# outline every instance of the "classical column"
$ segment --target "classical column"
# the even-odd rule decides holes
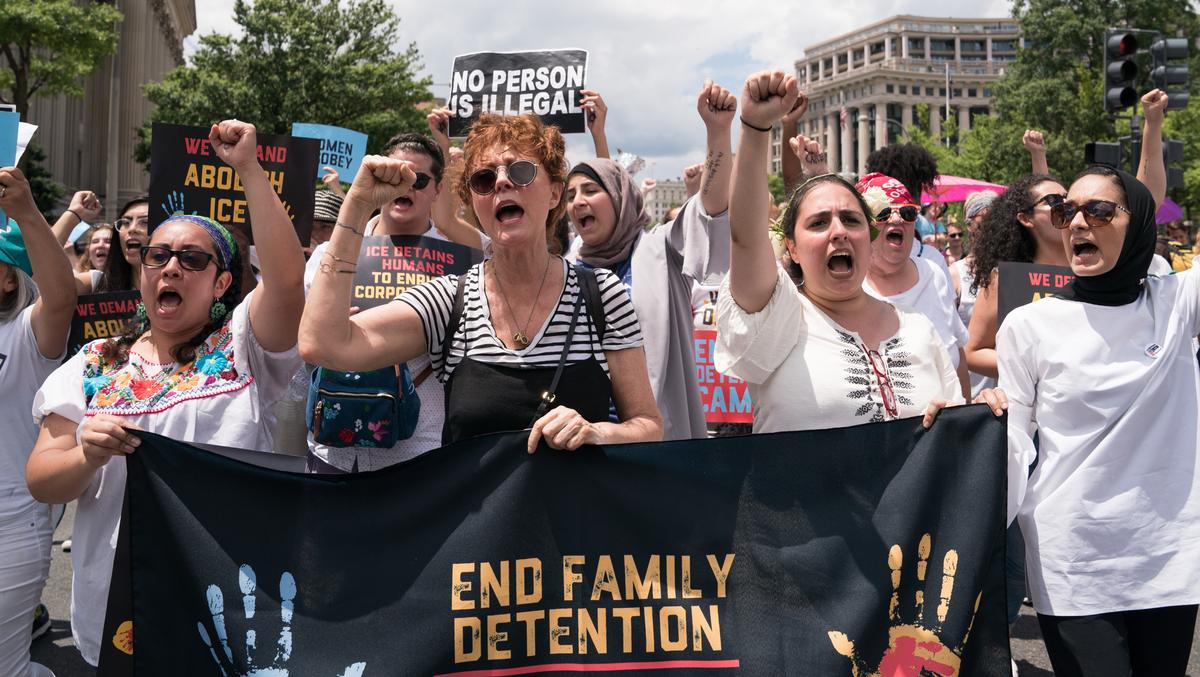
[[[906,130],[912,126],[913,122],[913,105],[905,102],[902,106],[902,114],[901,123],[904,129]]]
[[[866,174],[866,158],[870,151],[869,146],[869,123],[866,108],[860,107],[858,112],[857,163],[856,173],[860,176]]]
[[[888,134],[887,103],[875,103],[875,149],[879,149],[888,145]]]
[[[960,105],[958,109],[958,120],[959,136],[961,140],[963,134],[970,130],[970,110],[969,105]]]
[[[851,150],[852,146],[851,139],[851,128],[852,121],[848,109],[844,123],[840,123],[840,131],[839,138],[840,150],[839,152],[841,160],[838,171],[841,173],[850,173]]]
[[[836,172],[840,170],[840,139],[838,123],[838,115],[836,111],[832,113],[824,116],[825,127],[822,141],[823,149],[828,155],[828,167],[829,171]]]
[[[929,118],[930,128],[929,132],[935,143],[941,143],[941,118],[943,111],[943,106],[929,105]]]

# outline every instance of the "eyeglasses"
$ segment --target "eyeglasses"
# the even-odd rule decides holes
[[[901,219],[906,222],[915,222],[919,212],[919,207],[915,205],[899,205],[886,207],[879,212],[875,217],[876,222],[884,222],[890,220],[891,214],[895,211],[899,213]]]
[[[1027,212],[1036,208],[1039,204],[1044,203],[1052,209],[1056,206],[1064,202],[1066,198],[1065,194],[1057,193],[1048,193],[1035,201],[1022,211]]]
[[[947,236],[950,239],[960,239],[964,236],[963,235],[960,231],[956,233],[948,233]]]
[[[137,226],[148,226],[149,220],[148,216],[142,216],[135,219],[125,218],[121,218],[114,222],[115,227],[119,230],[122,230],[128,227],[136,225]]]
[[[870,350],[863,348],[867,356],[878,383],[881,397],[885,409],[889,416],[893,418],[898,418],[899,414],[895,395],[891,383],[890,379],[886,371],[886,363],[881,355],[876,350]],[[881,369],[876,362],[876,358],[885,364],[885,368]]]
[[[537,164],[527,160],[516,160],[504,167],[509,181],[519,187],[525,187],[529,185],[535,180],[537,172]],[[474,171],[469,178],[469,186],[472,192],[482,196],[491,194],[495,191],[499,168],[485,167]]]
[[[1087,224],[1092,227],[1097,227],[1110,224],[1115,217],[1118,209],[1130,214],[1128,209],[1114,202],[1100,199],[1093,199],[1078,207],[1070,202],[1065,201],[1053,206],[1050,213],[1052,225],[1056,228],[1063,229],[1068,228],[1078,212],[1083,212]]]
[[[151,268],[161,268],[167,265],[173,256],[178,258],[181,267],[187,270],[197,272],[205,270],[216,257],[212,254],[198,250],[173,250],[164,246],[153,245],[141,247],[141,257],[143,266]]]
[[[412,188],[415,190],[421,190],[428,186],[432,179],[430,175],[423,172],[416,172],[416,179],[413,184]]]

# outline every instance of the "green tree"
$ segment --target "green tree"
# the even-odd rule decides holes
[[[430,100],[429,79],[417,79],[421,59],[414,43],[398,50],[400,19],[384,0],[257,0],[253,5],[237,0],[233,19],[243,28],[241,37],[220,34],[204,35],[189,64],[171,71],[162,82],[146,85],[146,95],[157,107],[141,130],[137,156],[140,161],[148,160],[150,130],[153,122],[205,125],[231,117],[252,122],[264,133],[289,134],[292,122],[336,124],[369,134],[369,151],[376,152],[389,137],[400,131],[419,131],[425,128],[424,114],[415,105]]]
[[[44,166],[46,155],[39,145],[31,143],[26,150],[21,162],[25,165],[24,172],[30,185],[30,189],[38,208],[52,224],[61,212],[61,206],[57,203],[67,193],[62,185],[54,181],[52,175]]]
[[[780,204],[786,202],[789,196],[785,183],[781,175],[777,174],[770,174],[768,177],[768,185],[769,191],[775,203]],[[790,152],[790,150],[785,150],[785,152]]]

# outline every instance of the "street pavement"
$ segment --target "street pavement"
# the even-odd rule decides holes
[[[33,659],[53,670],[58,677],[94,677],[95,673],[80,657],[73,644],[69,623],[71,573],[69,555],[61,551],[61,541],[70,536],[74,517],[74,505],[71,505],[55,533],[50,578],[43,594],[43,602],[51,611],[52,629],[48,634],[35,641],[32,653]],[[1053,673],[1046,655],[1035,615],[1031,607],[1025,605],[1011,635],[1011,646],[1021,677],[1051,677]],[[1200,631],[1193,647],[1189,664],[1188,677],[1200,677]]]

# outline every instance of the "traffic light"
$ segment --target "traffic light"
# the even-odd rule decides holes
[[[1105,83],[1104,109],[1110,112],[1123,110],[1135,104],[1139,98],[1134,84],[1139,69],[1133,57],[1138,52],[1138,41],[1135,33],[1119,30],[1106,30],[1104,63]]]
[[[1121,163],[1121,147],[1120,143],[1101,142],[1093,142],[1085,144],[1085,162],[1090,165],[1095,164],[1100,164],[1118,167]]]
[[[1150,76],[1154,87],[1168,92],[1168,109],[1186,108],[1188,101],[1188,87],[1189,71],[1186,61],[1189,50],[1188,40],[1183,38],[1159,38],[1149,47],[1153,60],[1153,68]],[[1181,59],[1185,63],[1170,63]]]

